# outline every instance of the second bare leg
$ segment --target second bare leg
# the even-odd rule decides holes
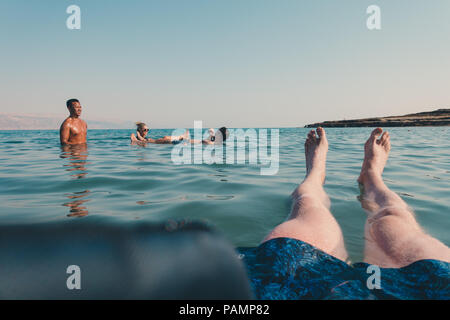
[[[412,211],[402,199],[385,185],[382,178],[382,173],[388,158],[390,147],[390,137],[388,132],[384,132],[380,139],[382,128],[377,128],[372,133],[365,145],[365,157],[360,176],[358,180],[363,187],[362,205],[368,214],[365,230],[365,262],[378,265],[382,267],[402,267],[422,259],[435,259],[450,262],[450,249],[442,243],[424,232],[417,222]]]

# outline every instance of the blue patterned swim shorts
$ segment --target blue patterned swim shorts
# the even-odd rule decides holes
[[[380,289],[370,289],[366,282],[372,273],[368,271],[369,263],[358,263],[350,265],[302,241],[288,238],[278,238],[267,241],[255,248],[237,248],[238,252],[246,265],[252,288],[256,298],[261,299],[289,300],[304,299],[446,299],[450,299],[450,263],[436,260],[421,260],[402,268],[380,268]]]

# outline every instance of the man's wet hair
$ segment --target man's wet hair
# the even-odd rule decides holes
[[[72,103],[77,102],[79,103],[79,100],[77,99],[71,99],[67,100],[66,104],[67,108],[71,107]]]
[[[225,141],[227,138],[227,131],[228,131],[226,127],[222,127],[220,128],[219,129],[220,133],[221,131],[222,137],[222,141]]]

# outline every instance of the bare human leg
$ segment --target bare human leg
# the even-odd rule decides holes
[[[313,130],[310,131],[305,143],[306,169],[306,176],[303,182],[292,192],[293,206],[287,221],[275,227],[264,240],[265,241],[276,238],[284,237],[297,239],[306,242],[327,253],[337,258],[345,261],[348,256],[345,247],[342,232],[337,222],[329,210],[330,202],[328,197],[323,188],[325,180],[326,168],[326,157],[328,149],[328,143],[325,132],[323,128],[318,128],[317,133]]]
[[[413,212],[401,198],[387,187],[382,179],[382,173],[386,164],[391,146],[389,133],[385,131],[381,136],[382,129],[377,127],[365,144],[365,156],[360,176],[358,180],[362,188],[362,195],[361,204],[368,214],[365,230],[365,262],[383,267],[397,268],[405,266],[422,259],[435,259],[450,262],[450,249],[442,243],[424,232],[416,221]]]

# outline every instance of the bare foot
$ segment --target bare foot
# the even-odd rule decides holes
[[[386,164],[391,146],[389,133],[386,131],[382,134],[383,130],[381,128],[377,128],[372,131],[371,135],[365,144],[364,148],[365,154],[364,160],[361,171],[360,177],[358,178],[358,182],[364,185],[371,181],[373,179],[381,178],[384,168]],[[381,138],[377,138],[381,135]]]
[[[305,142],[306,173],[306,177],[310,179],[317,179],[323,185],[325,181],[326,167],[326,157],[328,149],[328,143],[325,132],[323,128],[319,127],[316,131],[312,130],[309,133]]]
[[[186,129],[185,133],[182,135],[178,136],[177,140],[180,140],[189,141],[189,139],[190,133],[188,129]]]

